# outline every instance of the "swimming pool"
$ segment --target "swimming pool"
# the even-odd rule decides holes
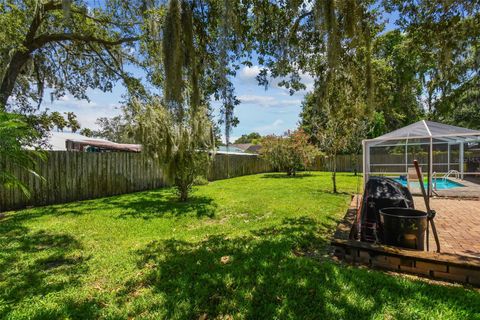
[[[436,184],[436,190],[443,190],[455,188],[460,187],[464,187],[464,185],[448,179],[437,179]],[[407,186],[407,181],[403,179],[399,178],[395,178],[394,180],[400,183],[404,186]],[[414,181],[411,185],[414,187],[419,187],[419,183]],[[425,188],[427,188],[428,184],[428,183],[424,182]],[[433,181],[434,185],[435,187],[435,181]]]

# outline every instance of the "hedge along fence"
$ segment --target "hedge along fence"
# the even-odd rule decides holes
[[[26,198],[20,190],[0,188],[0,212],[3,211],[24,208],[30,206],[38,206],[90,199],[158,188],[168,185],[162,168],[143,153],[123,153],[119,152],[105,153],[93,153],[62,151],[48,151],[48,161],[38,163],[36,171],[46,179],[43,181],[23,171],[13,169],[7,164],[7,170],[11,170],[31,189],[31,198]],[[216,154],[208,174],[208,179],[213,180],[271,171],[270,167],[266,161],[255,155],[234,155]]]
[[[3,211],[24,208],[30,206],[38,206],[90,199],[159,188],[169,185],[160,166],[141,153],[93,153],[62,151],[48,151],[48,161],[38,163],[37,172],[44,177],[44,181],[22,171],[13,172],[31,189],[31,197],[27,199],[19,189],[6,189],[0,186],[0,212]],[[272,167],[263,159],[257,155],[245,154],[216,154],[209,170],[208,177],[210,181],[273,171]],[[337,171],[353,171],[354,157],[347,155],[339,155],[337,159]],[[328,171],[330,168],[328,159],[319,156],[308,170]],[[361,171],[361,162],[356,169]]]

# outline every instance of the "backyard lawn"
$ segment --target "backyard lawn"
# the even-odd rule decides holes
[[[338,179],[339,194],[331,194],[330,174],[314,173],[292,178],[279,174],[263,174],[218,181],[196,188],[191,200],[185,204],[177,202],[172,188],[8,213],[0,223],[0,318],[15,319],[97,318],[106,319],[146,318],[155,319],[294,319],[480,319],[480,293],[475,289],[435,285],[374,271],[339,265],[324,255],[329,236],[350,202],[350,194],[356,191],[357,178],[350,174],[339,174]]]

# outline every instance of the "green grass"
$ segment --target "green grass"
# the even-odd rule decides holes
[[[145,318],[156,319],[197,319],[205,315],[210,319],[273,319],[480,319],[480,295],[476,290],[449,286],[439,286],[388,275],[380,272],[338,265],[325,256],[325,248],[338,219],[343,216],[358,180],[350,174],[339,174],[339,194],[331,194],[330,176],[324,172],[292,178],[274,174],[249,176],[215,182],[197,188],[188,204],[175,201],[172,188],[8,213],[6,218],[0,221],[0,317],[14,319],[98,318],[107,319]]]

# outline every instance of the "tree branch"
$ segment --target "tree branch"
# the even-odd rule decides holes
[[[294,22],[292,26],[289,34],[289,38],[293,37],[298,28],[298,27],[303,19],[313,14],[313,9],[312,11],[308,11],[298,16]]]
[[[123,70],[117,66],[116,67],[121,71],[116,70],[116,69],[111,67],[110,63],[107,63],[99,52],[89,43],[88,45],[90,48],[97,56],[108,69],[114,73],[119,77],[123,79],[126,79],[124,78],[125,76]]]
[[[108,24],[116,26],[129,27],[138,26],[142,24],[140,22],[126,23],[122,23],[117,21],[113,21],[108,19],[103,19],[95,17],[88,15],[85,11],[74,8],[72,8],[71,11],[82,16],[87,19],[91,20],[94,22],[101,24]]]
[[[86,8],[76,6],[72,3],[70,10],[72,12],[80,15],[87,19],[89,19],[97,23],[103,24],[109,24],[117,26],[129,27],[142,24],[139,22],[122,23],[117,21],[112,21],[108,19],[103,19],[95,17],[88,15]],[[42,8],[44,12],[60,10],[63,10],[62,1],[58,1],[52,0],[52,1],[45,3]]]
[[[85,35],[74,33],[61,33],[57,34],[44,34],[37,37],[30,43],[27,46],[30,52],[32,52],[48,43],[55,42],[69,41],[88,42],[96,43],[101,44],[107,46],[112,46],[119,45],[125,43],[137,41],[141,38],[139,37],[128,37],[122,38],[115,40],[110,40],[104,39],[89,35]]]
[[[55,10],[62,9],[62,1],[56,1],[52,0],[54,1],[50,1],[44,4],[43,5],[43,11],[50,11]]]

